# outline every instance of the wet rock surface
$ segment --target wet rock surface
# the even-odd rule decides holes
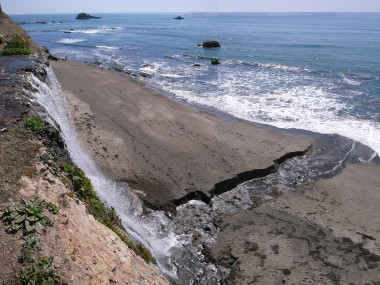
[[[208,40],[204,41],[202,46],[205,48],[216,48],[221,47],[220,43],[214,40]]]
[[[0,57],[0,129],[16,125],[30,115],[31,105],[30,99],[24,90],[32,87],[30,85],[26,80],[26,70],[33,72],[36,65],[32,58],[12,57]],[[35,70],[36,74],[40,71]]]

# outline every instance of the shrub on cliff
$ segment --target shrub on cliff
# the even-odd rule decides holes
[[[45,122],[39,117],[32,117],[28,119],[25,124],[25,127],[33,132],[39,132],[43,131]]]
[[[4,50],[0,51],[0,55],[27,55],[31,53],[30,49],[29,48],[29,44],[26,40],[19,36],[16,36],[9,41],[4,48]]]

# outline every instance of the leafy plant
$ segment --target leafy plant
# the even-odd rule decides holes
[[[22,237],[23,241],[22,245],[24,249],[25,248],[29,248],[33,250],[34,251],[40,250],[42,247],[42,243],[39,237],[31,234],[27,235]]]
[[[52,284],[58,284],[61,278],[57,274],[55,268],[53,264],[53,256],[48,257],[50,258],[38,256],[36,257],[32,257],[30,262],[31,262],[30,266],[26,267],[20,274],[21,284],[28,284],[26,285],[35,284],[39,284],[43,285]]]
[[[59,207],[55,205],[52,203],[48,202],[46,205],[46,208],[51,212],[54,214],[57,214],[59,211]]]
[[[41,234],[44,227],[47,222],[48,222],[48,218],[44,215],[44,211],[45,201],[39,198],[32,200],[22,199],[17,203],[10,203],[10,205],[6,207],[2,215],[3,220],[7,223],[6,230],[10,232],[15,232],[21,229],[25,230],[28,233],[35,231]]]
[[[39,117],[32,117],[28,119],[25,124],[26,128],[32,131],[33,132],[41,132],[44,128],[44,126],[45,122]]]
[[[39,237],[29,234],[31,235],[23,236],[22,238],[23,240],[21,253],[22,253],[20,260],[21,263],[30,262],[32,259],[34,253],[42,248],[42,243]]]

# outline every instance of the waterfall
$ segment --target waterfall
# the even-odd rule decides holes
[[[177,279],[177,268],[172,264],[170,250],[181,246],[178,236],[168,231],[160,230],[168,225],[168,219],[162,212],[158,211],[150,214],[148,219],[144,219],[140,218],[141,210],[141,202],[131,189],[124,183],[117,183],[105,177],[96,165],[92,158],[81,145],[79,138],[74,128],[74,124],[70,116],[67,102],[60,85],[51,67],[47,68],[47,81],[43,82],[33,75],[29,75],[29,81],[38,91],[33,94],[39,104],[44,107],[47,117],[47,121],[60,129],[61,135],[65,143],[70,156],[73,162],[84,171],[86,175],[91,181],[94,189],[100,198],[106,205],[115,209],[128,233],[136,240],[141,243],[149,250],[156,261],[162,273],[171,278]]]

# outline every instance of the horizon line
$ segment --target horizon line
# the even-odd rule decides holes
[[[137,14],[184,14],[207,13],[240,13],[244,14],[253,13],[274,13],[278,14],[297,13],[375,13],[380,13],[380,11],[248,11],[250,12],[242,11],[207,11],[183,12],[185,11],[179,12],[155,12],[143,11],[145,12],[139,11],[129,11],[127,12],[74,12],[56,13],[58,12],[46,13],[10,13],[4,12],[10,15],[50,15],[77,14],[81,13],[94,14],[126,14],[130,13]]]

